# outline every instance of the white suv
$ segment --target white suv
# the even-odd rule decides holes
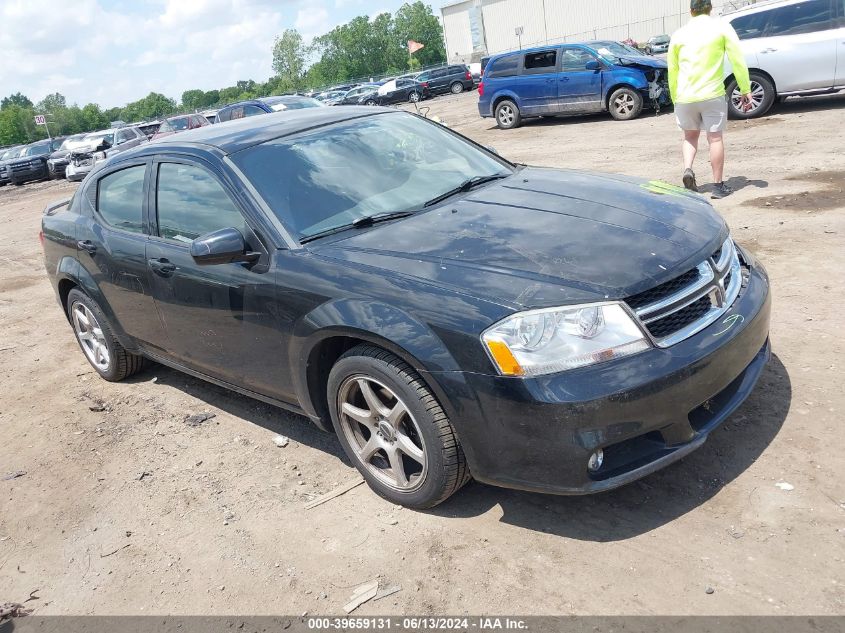
[[[725,16],[737,33],[750,70],[753,107],[748,113],[740,110],[740,96],[734,76],[728,70],[726,77],[730,113],[733,118],[751,118],[765,114],[778,97],[829,93],[845,89],[845,0],[783,0],[775,2],[758,4]]]

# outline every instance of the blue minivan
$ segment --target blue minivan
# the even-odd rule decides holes
[[[667,65],[664,60],[646,56],[635,49],[615,41],[597,41],[584,44],[555,45],[492,56],[486,65],[479,88],[479,112],[482,117],[495,117],[498,127],[504,129],[516,128],[523,118],[564,114],[581,114],[608,111],[617,121],[636,118],[647,104],[656,110],[670,102]]]

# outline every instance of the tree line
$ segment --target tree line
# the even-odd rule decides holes
[[[275,75],[264,82],[241,80],[233,86],[207,91],[192,89],[184,91],[179,102],[160,93],[152,92],[143,98],[120,107],[105,109],[94,103],[67,105],[64,95],[52,93],[36,104],[19,92],[0,100],[0,146],[31,142],[48,137],[45,127],[34,124],[35,114],[46,114],[51,136],[66,135],[107,128],[112,121],[138,122],[154,120],[180,112],[192,112],[242,100],[318,88],[355,79],[401,73],[446,61],[446,53],[441,26],[430,7],[418,0],[402,5],[395,14],[383,13],[370,20],[367,16],[357,17],[306,44],[298,30],[289,29],[276,38],[272,52],[272,65]],[[425,47],[410,57],[407,48],[408,39],[423,43]]]

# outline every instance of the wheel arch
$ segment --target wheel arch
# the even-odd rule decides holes
[[[452,401],[438,376],[440,372],[451,377],[448,382],[463,381],[457,362],[434,331],[417,319],[394,306],[357,300],[342,300],[321,306],[299,321],[294,331],[290,365],[294,369],[293,382],[301,408],[324,430],[331,430],[326,389],[329,373],[339,357],[347,351],[360,344],[371,344],[392,353],[412,367],[435,396],[450,417],[455,413]]]
[[[752,73],[761,75],[767,78],[772,84],[775,89],[775,97],[777,97],[779,93],[777,83],[770,73],[766,72],[766,71],[756,67],[752,67],[748,69],[750,76]],[[724,78],[724,83],[726,90],[731,82],[735,79],[735,74],[732,72]]]
[[[605,111],[609,111],[609,107],[611,97],[615,91],[621,88],[628,88],[641,94],[642,88],[638,87],[629,81],[620,80],[610,85],[610,86],[606,91],[602,100],[602,106]]]
[[[504,91],[496,94],[491,103],[491,114],[495,117],[496,109],[501,102],[505,100],[509,100],[513,102],[521,112],[522,108],[520,101],[516,95],[510,91]]]

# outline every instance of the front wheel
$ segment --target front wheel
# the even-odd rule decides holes
[[[110,382],[117,382],[134,374],[144,366],[144,358],[129,352],[118,341],[97,303],[78,289],[72,289],[68,295],[67,304],[68,314],[77,340],[88,361],[101,377]]]
[[[777,95],[773,83],[763,75],[752,73],[750,77],[750,84],[751,90],[750,94],[752,108],[745,113],[741,108],[741,95],[736,80],[732,79],[727,86],[729,117],[735,119],[748,119],[763,116],[772,107]]]
[[[364,105],[369,106],[373,106],[377,105],[377,102],[376,101],[372,99],[369,99],[364,102]]]
[[[420,93],[414,91],[410,93],[408,97],[408,101],[412,103],[415,103],[420,101]]]
[[[360,345],[344,354],[330,371],[327,390],[333,426],[347,455],[375,492],[391,502],[414,508],[430,508],[444,501],[464,485],[470,477],[463,450],[445,413],[431,392],[411,367],[389,352],[370,345]]]
[[[516,104],[510,100],[504,100],[495,107],[495,116],[497,124],[500,129],[511,129],[516,127],[520,124],[521,120],[520,112]]]
[[[636,118],[642,112],[643,106],[643,97],[639,92],[631,88],[623,87],[614,91],[609,100],[608,104],[608,108],[612,117],[617,120],[628,120]]]

